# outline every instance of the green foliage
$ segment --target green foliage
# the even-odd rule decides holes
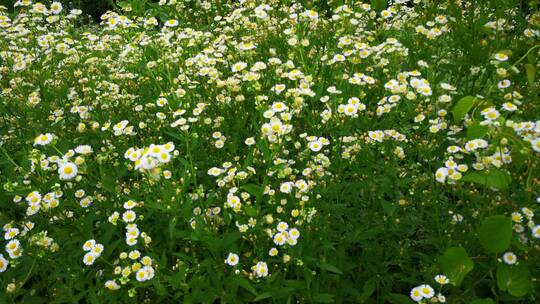
[[[474,266],[474,262],[470,259],[467,253],[464,248],[460,247],[449,247],[445,252],[439,259],[439,263],[441,267],[442,272],[446,274],[449,279],[451,284],[458,286],[462,283],[466,275],[473,270]]]
[[[502,291],[507,291],[511,295],[515,297],[523,297],[529,292],[531,284],[531,278],[529,270],[525,265],[519,265],[511,266],[513,265],[500,264],[497,268],[496,275],[498,288]]]
[[[466,138],[469,140],[477,139],[479,138],[483,138],[487,133],[489,129],[489,127],[488,126],[480,125],[479,123],[475,123],[473,124],[468,126],[467,129]]]
[[[463,177],[463,181],[471,182],[489,187],[492,187],[500,189],[504,189],[508,187],[512,181],[511,176],[506,172],[496,169],[492,169],[486,172],[473,172],[469,173]]]
[[[482,246],[483,246],[487,253],[493,254],[494,253],[499,253],[507,250],[510,245],[512,238],[512,222],[510,218],[500,215],[496,215],[485,218],[482,222],[478,231],[479,239]]]
[[[479,101],[477,97],[471,96],[466,96],[462,98],[461,98],[456,104],[453,109],[453,113],[454,121],[457,122],[461,121],[475,105],[477,105]]]
[[[529,84],[532,88],[535,84],[536,71],[536,67],[534,65],[530,64],[525,64],[524,66],[526,71],[527,79],[529,83]]]

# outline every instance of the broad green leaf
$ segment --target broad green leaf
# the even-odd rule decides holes
[[[481,244],[488,253],[498,253],[502,252],[508,248],[511,242],[512,234],[512,223],[511,219],[506,217],[502,215],[496,215],[494,216],[488,217],[482,221],[478,233]]]
[[[115,188],[116,176],[117,176],[113,170],[105,168],[105,166],[99,166],[99,171],[101,180],[101,184],[104,189],[112,193],[116,193]]]
[[[462,282],[467,273],[468,273],[472,270],[474,266],[474,262],[470,259],[467,253],[464,248],[460,247],[449,247],[445,252],[439,259],[439,263],[444,274],[447,275],[451,283],[456,286],[459,286]]]
[[[387,7],[387,0],[371,0],[371,4],[374,9],[379,12],[383,10]]]
[[[119,7],[124,8],[129,6],[129,1],[120,1],[116,3]]]
[[[487,126],[480,125],[479,123],[475,123],[467,127],[466,136],[467,139],[469,140],[483,138],[487,133],[489,129]]]
[[[242,237],[241,233],[237,231],[232,231],[234,232],[230,232],[221,234],[219,242],[220,248],[225,249],[229,248],[237,241]]]
[[[536,67],[531,64],[525,64],[526,75],[530,86],[533,87],[536,73]]]
[[[246,184],[241,186],[241,188],[245,190],[252,195],[256,197],[262,195],[263,191],[264,190],[262,186],[253,184]]]
[[[262,200],[264,189],[264,187],[260,185],[252,184],[244,184],[246,185],[242,185],[241,188],[251,194],[255,198],[257,202],[260,202]],[[255,215],[251,215],[249,216],[253,216]],[[255,209],[252,210],[256,211]]]
[[[252,217],[257,216],[258,212],[257,211],[253,206],[245,205],[243,208],[247,215]]]
[[[472,172],[467,174],[463,176],[462,180],[464,181],[471,182],[486,186],[500,189],[504,189],[508,187],[512,180],[510,175],[503,171],[496,169],[491,169],[488,171],[476,172]]]
[[[326,263],[321,263],[317,266],[319,266],[319,268],[324,270],[338,274],[343,274],[343,272],[339,269],[333,265]]]
[[[531,284],[531,280],[530,273],[527,267],[522,264],[518,265],[514,265],[500,264],[497,268],[496,274],[497,284],[498,288],[503,291],[507,291],[511,295],[515,297],[520,297],[525,296],[528,292],[530,288]]]
[[[533,65],[535,64],[537,60],[536,57],[535,52],[532,52],[527,55],[527,61],[529,64],[533,64]]]
[[[454,107],[452,111],[453,113],[454,120],[456,123],[462,120],[470,110],[474,107],[478,100],[478,98],[471,96],[465,96],[458,101]]]
[[[519,146],[516,145],[516,148],[512,149],[511,152],[512,161],[512,165],[519,169],[522,169],[526,163],[527,159],[528,161],[528,156],[526,153],[522,153],[522,152]]]
[[[257,144],[257,146],[261,152],[265,161],[265,162],[270,163],[272,160],[272,153],[268,147],[266,142],[262,141],[258,141]]]

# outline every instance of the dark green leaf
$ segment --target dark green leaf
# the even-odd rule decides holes
[[[264,190],[262,186],[253,184],[246,184],[241,186],[241,188],[257,198],[258,198],[261,196],[262,196]]]
[[[462,179],[464,181],[471,182],[486,186],[500,189],[504,189],[508,187],[512,180],[510,175],[503,171],[496,169],[490,169],[489,171],[473,172],[465,175]]]
[[[512,232],[512,223],[511,219],[501,215],[498,215],[489,217],[483,220],[479,229],[478,233],[481,244],[488,253],[498,253],[502,252],[508,248],[511,242]]]
[[[479,123],[475,123],[467,127],[466,138],[469,140],[475,139],[482,138],[486,135],[489,129],[487,126],[480,125]]]
[[[530,288],[531,282],[530,272],[526,266],[522,264],[518,265],[514,265],[500,264],[497,268],[496,276],[497,280],[497,285],[500,290],[504,291],[508,291],[509,294],[515,297],[520,297],[525,296],[528,292]]]
[[[477,102],[478,98],[471,96],[465,96],[458,101],[454,107],[452,111],[453,113],[454,120],[456,123],[462,120],[470,110],[474,107]]]
[[[528,156],[526,153],[522,153],[520,147],[521,146],[515,145],[517,147],[511,150],[512,164],[512,165],[519,169],[523,169],[524,165],[525,165],[527,160],[528,160]]]
[[[253,217],[257,215],[258,214],[256,209],[253,206],[245,205],[243,208],[246,213],[246,215]]]
[[[533,87],[536,73],[536,69],[534,65],[530,64],[525,64],[526,75],[530,86]]]
[[[462,282],[467,273],[468,273],[472,270],[474,266],[474,262],[470,259],[467,253],[464,248],[460,247],[449,247],[445,252],[440,258],[439,261],[443,273],[447,275],[451,283],[457,286],[459,286]]]

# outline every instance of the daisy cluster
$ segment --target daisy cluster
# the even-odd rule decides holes
[[[170,142],[162,145],[158,145],[152,144],[148,147],[139,149],[134,148],[130,148],[125,152],[124,157],[128,159],[134,163],[134,169],[142,171],[146,170],[148,171],[152,170],[158,167],[163,164],[169,163],[171,160],[171,153],[175,155],[175,147],[174,143]]]

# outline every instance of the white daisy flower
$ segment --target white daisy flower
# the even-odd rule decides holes
[[[167,27],[175,27],[179,24],[178,20],[172,19],[168,20],[163,24]]]
[[[239,260],[239,256],[237,254],[233,253],[229,253],[225,261],[225,263],[229,265],[230,266],[234,266],[238,264]]]
[[[62,10],[63,8],[61,3],[59,2],[53,2],[50,7],[50,12],[54,14],[59,14]]]
[[[517,256],[512,252],[505,252],[503,256],[503,261],[507,264],[512,265],[516,263],[517,261]]]
[[[502,53],[496,53],[494,57],[497,60],[503,62],[503,61],[507,61],[509,57],[506,54]]]
[[[0,256],[0,273],[3,272],[5,272],[9,264],[9,261],[6,259],[4,257],[1,253]]]
[[[112,290],[117,290],[121,287],[113,280],[110,280],[106,281],[104,285],[107,289]]]
[[[289,226],[288,225],[286,222],[279,222],[277,226],[277,230],[280,232],[283,232],[287,230]]]
[[[448,284],[449,283],[449,279],[444,275],[440,274],[434,277],[434,280],[438,283],[442,285]]]
[[[537,152],[540,152],[540,138],[536,138],[538,139],[535,139],[531,141],[532,149]]]
[[[96,245],[96,241],[93,239],[89,239],[91,240],[88,240],[84,243],[82,247],[84,251],[89,251]]]
[[[317,152],[321,150],[323,146],[323,145],[320,141],[316,140],[316,141],[309,142],[308,146],[310,150],[314,151],[312,152]]]
[[[536,238],[540,238],[540,225],[538,225],[534,226],[531,230],[532,230],[533,237]]]
[[[88,266],[92,265],[95,261],[97,257],[94,253],[90,252],[88,252],[84,255],[83,259],[83,263]]]
[[[426,284],[419,286],[419,288],[421,292],[423,297],[428,299],[433,297],[435,293],[433,288],[429,285]]]
[[[422,292],[421,291],[419,287],[415,287],[410,291],[410,295],[411,299],[417,302],[420,302],[423,298]]]
[[[37,136],[34,140],[34,146],[39,145],[45,146],[46,145],[52,142],[54,135],[50,133],[44,133],[46,134],[41,134]]]
[[[266,263],[264,262],[259,262],[253,267],[254,269],[255,275],[260,278],[261,277],[266,277],[268,274],[268,268]]]
[[[59,175],[61,180],[69,180],[73,178],[77,175],[78,171],[78,170],[77,166],[73,163],[69,162],[66,162],[58,168],[58,173]]]

